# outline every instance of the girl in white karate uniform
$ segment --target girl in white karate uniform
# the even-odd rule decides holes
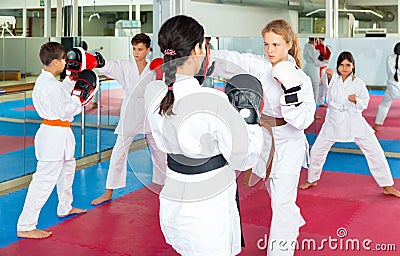
[[[70,80],[68,76],[62,83],[55,78],[64,70],[66,54],[64,46],[55,42],[49,42],[41,46],[39,57],[45,68],[36,80],[32,95],[33,104],[37,112],[43,121],[35,136],[35,154],[38,161],[36,171],[33,175],[26,197],[24,206],[17,224],[17,236],[27,238],[45,238],[50,236],[53,232],[36,229],[41,209],[49,197],[55,186],[57,187],[57,193],[59,201],[57,208],[57,216],[64,217],[73,214],[86,212],[87,211],[72,206],[73,199],[72,188],[76,165],[74,153],[75,149],[75,139],[71,128],[71,124],[75,115],[80,113],[82,108],[80,99],[77,96],[71,95],[75,82]]]
[[[265,138],[269,138],[269,130],[272,126],[272,133],[275,146],[269,183],[269,191],[271,199],[272,217],[267,251],[269,256],[286,256],[294,254],[294,243],[298,237],[299,228],[306,223],[301,215],[299,207],[296,205],[297,191],[301,167],[307,167],[308,144],[304,131],[313,121],[316,107],[310,78],[302,71],[296,67],[293,72],[288,69],[284,74],[287,78],[298,77],[299,81],[294,81],[302,88],[299,92],[302,96],[302,103],[293,105],[282,104],[280,99],[284,95],[284,91],[279,83],[272,76],[273,69],[277,66],[288,61],[292,62],[292,66],[296,64],[301,68],[300,51],[298,37],[293,31],[289,23],[283,20],[275,20],[267,24],[263,31],[265,57],[247,53],[243,54],[232,51],[212,51],[211,56],[216,60],[214,75],[228,78],[236,73],[248,73],[257,77],[263,85],[265,103],[262,112],[261,123],[266,124],[263,130]],[[261,177],[265,177],[269,155],[269,151],[264,151],[253,172]],[[272,142],[268,139],[264,139],[264,148],[270,148]],[[282,239],[286,244],[279,243]]]
[[[386,64],[386,69],[388,78],[387,81],[387,86],[385,94],[382,101],[379,106],[376,116],[375,124],[373,128],[377,132],[381,124],[382,126],[389,110],[393,100],[400,100],[400,80],[399,82],[400,75],[400,71],[399,67],[400,61],[400,43],[397,43],[394,48],[394,54],[388,56]]]
[[[224,256],[237,255],[241,250],[240,218],[235,198],[237,187],[235,170],[246,170],[256,163],[261,151],[262,131],[258,124],[248,125],[235,109],[230,104],[226,95],[218,90],[202,87],[194,76],[200,69],[205,52],[204,29],[197,21],[189,17],[181,15],[169,19],[162,26],[158,35],[160,48],[164,55],[164,81],[154,81],[146,86],[145,101],[149,123],[157,146],[168,154],[168,165],[165,183],[160,195],[160,225],[166,241],[181,255],[202,256]]]
[[[134,61],[122,60],[105,60],[105,66],[98,69],[101,73],[115,80],[121,85],[125,92],[125,96],[122,103],[120,114],[120,119],[114,133],[118,135],[111,154],[110,163],[106,184],[106,192],[102,195],[92,201],[92,204],[97,205],[102,203],[111,199],[114,189],[122,188],[126,186],[127,167],[127,160],[130,146],[134,138],[139,134],[145,134],[146,141],[150,149],[153,165],[153,182],[162,186],[165,180],[166,160],[166,154],[158,149],[149,128],[145,123],[144,100],[144,85],[155,79],[155,73],[149,69],[150,64],[145,57],[150,51],[150,45],[151,41],[150,37],[142,33],[134,36],[131,41],[133,48]]]
[[[337,74],[335,74],[331,68],[326,70],[328,81],[327,101],[328,107],[325,121],[317,138],[311,149],[310,156],[310,166],[308,172],[307,181],[299,187],[305,189],[316,186],[322,172],[322,168],[325,162],[328,153],[332,145],[336,142],[354,142],[360,147],[366,158],[371,172],[378,185],[384,189],[384,193],[400,197],[400,192],[393,187],[394,182],[384,152],[377,139],[372,129],[368,124],[362,115],[362,111],[367,108],[370,97],[364,82],[359,78],[355,76],[355,62],[354,58],[350,52],[343,52],[338,56],[337,63]]]

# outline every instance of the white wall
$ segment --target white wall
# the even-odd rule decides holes
[[[275,9],[260,7],[241,6],[222,4],[215,4],[196,2],[188,0],[185,0],[183,4],[183,14],[191,16],[200,22],[204,27],[208,36],[225,36],[248,37],[254,37],[259,36],[263,27],[270,21],[274,19],[285,19],[291,22],[297,31],[297,11],[295,16],[292,11],[281,9]]]
[[[131,38],[125,37],[82,37],[82,40],[86,41],[88,45],[89,50],[98,48],[103,47],[103,49],[101,52],[105,59],[122,60],[128,60],[132,58],[132,49],[130,41],[131,41]]]

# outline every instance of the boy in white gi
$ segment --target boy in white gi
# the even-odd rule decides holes
[[[334,74],[333,70],[329,68],[326,71],[328,82],[327,100],[328,106],[325,121],[317,138],[310,152],[310,163],[307,181],[299,186],[302,190],[314,186],[316,186],[322,172],[322,169],[331,146],[336,142],[355,142],[364,154],[367,160],[372,175],[380,187],[383,187],[384,194],[393,195],[400,198],[400,192],[393,187],[394,182],[384,152],[377,139],[372,129],[362,115],[362,111],[367,108],[370,97],[364,82],[359,78],[355,76],[355,60],[351,53],[345,51],[338,56],[337,63],[337,70],[338,74]]]
[[[150,37],[143,33],[134,36],[131,41],[133,48],[134,61],[124,60],[106,60],[104,66],[100,66],[99,71],[105,75],[116,80],[121,85],[124,90],[126,95],[123,100],[121,108],[120,119],[115,132],[118,136],[112,152],[106,184],[106,190],[104,194],[92,201],[92,205],[97,205],[112,199],[114,189],[122,188],[126,186],[127,165],[127,159],[130,146],[136,135],[145,133],[146,141],[150,149],[153,162],[153,182],[160,185],[164,185],[166,165],[166,154],[160,151],[156,146],[152,135],[149,129],[145,124],[144,102],[143,97],[144,91],[141,91],[143,87],[137,86],[140,84],[146,84],[155,79],[155,72],[149,69],[150,64],[145,57],[150,51],[150,45],[151,41]]]
[[[63,217],[73,214],[85,213],[87,210],[72,207],[73,196],[72,191],[72,187],[75,171],[76,164],[74,155],[75,145],[75,139],[71,127],[71,123],[75,115],[80,113],[84,101],[90,97],[90,94],[83,97],[77,93],[71,94],[78,83],[71,80],[67,76],[62,83],[55,78],[63,71],[65,65],[66,51],[63,45],[55,42],[49,42],[41,46],[39,57],[45,68],[36,80],[32,95],[33,104],[40,117],[44,119],[35,136],[35,153],[38,160],[36,172],[34,173],[26,196],[25,203],[17,224],[17,236],[24,238],[48,238],[53,232],[36,229],[36,227],[41,209],[49,197],[55,186],[57,187],[58,200],[57,215]],[[80,86],[91,86],[92,90],[95,85],[89,85],[85,82],[79,81]],[[92,72],[91,75],[95,75],[93,71],[87,70],[85,72]],[[86,76],[84,80],[88,80]]]

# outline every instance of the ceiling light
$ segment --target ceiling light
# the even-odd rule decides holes
[[[365,13],[374,15],[382,19],[383,17],[384,16],[380,14],[371,10],[365,10],[347,9],[341,9],[337,10],[340,12],[355,13]],[[325,12],[326,9],[319,9],[312,11],[306,14],[306,16],[309,16],[319,12]]]

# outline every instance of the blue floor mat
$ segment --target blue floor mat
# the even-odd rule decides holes
[[[24,110],[25,106],[33,106],[32,98],[28,98],[19,100],[15,100],[0,102],[0,117],[12,118],[21,119],[26,119],[41,120],[41,119],[35,110]],[[117,125],[119,120],[119,116],[115,116],[101,115],[101,121],[100,119],[101,124],[106,125]],[[102,83],[101,90],[108,90],[122,88],[116,81],[107,81]],[[86,112],[85,117],[86,123],[97,124],[97,114],[87,114]],[[81,115],[76,115],[73,122],[81,122]]]
[[[392,140],[378,139],[379,142],[381,146],[385,152],[400,152],[400,141],[396,140]],[[340,148],[344,148],[359,149],[359,147],[353,142],[336,142],[332,147]],[[313,144],[315,141],[317,136],[314,134],[306,134],[307,139],[310,144]]]
[[[34,172],[36,167],[36,160],[33,146],[29,146],[24,149],[10,152],[4,154],[0,154],[1,167],[0,168],[0,182],[23,176]],[[25,130],[26,136],[34,137],[35,134],[40,125],[35,123],[19,123],[0,121],[0,135],[9,136],[21,136]],[[85,132],[86,137],[85,140],[85,155],[91,155],[97,153],[97,132],[96,128],[90,127],[86,127]],[[113,147],[115,143],[117,135],[115,134],[113,129],[101,129],[101,151],[109,149]],[[76,142],[75,157],[78,159],[82,157],[81,151],[81,142],[82,140],[80,127],[74,127],[72,128],[74,133]],[[137,140],[144,138],[144,135],[139,135],[134,138]]]
[[[109,161],[107,161],[76,172],[73,187],[74,201],[73,205],[76,207],[90,210],[96,207],[89,203],[95,198],[104,193],[105,189],[105,184],[109,165]],[[27,189],[23,189],[0,197],[0,247],[4,247],[17,241],[16,232],[16,224],[25,200]],[[129,154],[130,162],[134,163],[134,173],[128,165],[127,182],[127,187],[115,190],[113,196],[114,199],[122,196],[141,188],[151,183],[152,173],[152,164],[148,149],[144,148],[136,151]],[[42,209],[37,227],[40,229],[45,229],[55,225],[70,218],[58,218],[56,211],[58,201],[55,189]]]
[[[358,174],[371,175],[368,166],[366,159],[364,155],[352,154],[329,152],[327,159],[323,167],[323,170],[328,170],[328,171],[348,173]],[[387,158],[392,175],[395,178],[400,178],[400,158]]]
[[[383,96],[385,94],[385,90],[368,90],[369,94],[372,95],[379,96]]]
[[[26,102],[23,100],[16,100],[12,101],[4,102],[0,104],[3,110],[0,116],[3,117],[8,118],[23,119],[40,120],[42,119],[35,110],[20,110],[24,107],[24,103],[27,107],[32,105],[32,99],[27,97]],[[119,120],[119,116],[101,115],[100,123],[104,125],[117,125]],[[96,124],[97,122],[97,114],[91,114],[85,113],[85,123]],[[81,114],[75,116],[73,122],[81,122],[82,116]]]

